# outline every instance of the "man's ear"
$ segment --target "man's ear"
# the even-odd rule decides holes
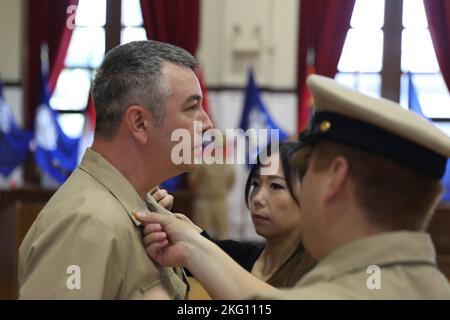
[[[325,194],[325,201],[328,203],[334,199],[342,192],[345,184],[348,178],[349,170],[349,165],[347,159],[341,156],[337,156],[332,162],[328,170],[328,175],[329,173],[328,179],[327,190]]]
[[[147,143],[151,128],[150,129],[149,112],[146,108],[137,105],[133,105],[128,108],[125,113],[124,118],[125,121],[130,133],[135,139],[138,143],[143,145]]]

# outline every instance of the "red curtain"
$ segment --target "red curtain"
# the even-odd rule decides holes
[[[149,39],[170,43],[183,48],[195,56],[198,45],[199,35],[199,26],[200,0],[141,0],[141,5],[145,28]]]
[[[349,27],[354,5],[356,0],[300,0],[298,62],[298,85],[297,89],[298,95],[298,131],[303,130],[309,120],[309,113],[311,99],[309,98],[310,94],[305,81],[310,72],[330,77],[334,77],[337,72],[337,67]]]
[[[185,49],[195,57],[199,40],[199,30],[200,0],[141,0],[141,4],[144,23],[148,38],[154,40],[170,43]],[[207,89],[202,69],[198,68],[196,72],[198,78],[202,89],[203,97],[203,107],[211,117],[207,96]]]
[[[27,64],[24,76],[25,82],[25,106],[28,117],[27,120],[27,127],[32,127],[39,96],[39,86],[41,67],[41,63],[40,56],[42,43],[47,43],[49,52],[49,84],[51,91],[55,88],[58,77],[64,66],[64,62],[72,34],[72,29],[67,27],[67,22],[74,22],[72,15],[73,11],[67,13],[69,6],[78,4],[78,0],[26,0],[25,5],[26,24],[25,31],[25,52]]]
[[[448,88],[450,91],[450,1],[446,0],[424,0],[424,4],[433,44],[441,71],[442,74]]]

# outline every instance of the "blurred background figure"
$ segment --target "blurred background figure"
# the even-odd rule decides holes
[[[227,144],[224,134],[223,138],[214,140],[215,150],[208,154],[204,151],[204,157],[215,157],[215,151],[222,152],[223,157],[218,157],[224,160],[222,162],[218,161],[211,164],[204,163],[198,166],[196,170],[189,175],[188,179],[190,188],[195,196],[192,218],[195,224],[209,231],[211,235],[218,239],[224,239],[229,237],[229,225],[228,216],[227,195],[233,185],[235,178],[234,166],[225,164],[227,155]]]

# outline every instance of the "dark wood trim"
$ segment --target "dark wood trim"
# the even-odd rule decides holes
[[[20,81],[14,81],[4,80],[3,83],[3,87],[6,88],[10,87],[17,88],[21,88],[23,87],[23,83]]]
[[[28,28],[29,22],[29,11],[28,7],[29,5],[29,1],[23,1],[23,9],[22,13],[23,17],[22,45],[22,57],[21,55],[22,67],[23,65],[21,72],[22,76],[23,94],[23,122],[27,128],[31,128],[33,121],[31,118],[31,111],[29,108],[30,103],[29,100],[29,94],[31,85],[29,82],[29,76],[28,78],[29,70],[29,64],[30,59],[29,52],[29,44],[28,46],[29,38]]]
[[[429,118],[429,120],[433,121],[431,122],[443,123],[450,122],[450,118]]]
[[[23,10],[23,20],[24,22],[22,40],[22,74],[23,96],[23,122],[28,129],[32,128],[34,121],[32,118],[32,114],[34,114],[30,108],[29,93],[32,84],[29,81],[29,62],[30,60],[28,44],[29,40],[28,27],[29,15],[28,17],[29,8],[28,10],[29,1],[24,1]],[[34,160],[34,155],[30,152],[24,164],[23,176],[25,184],[29,184],[33,186],[40,186],[40,177],[37,171],[37,167]]]
[[[237,91],[242,92],[245,90],[245,86],[208,86],[207,89],[208,92],[212,92],[231,91]],[[284,93],[297,94],[297,91],[293,88],[274,88],[262,86],[258,88],[263,92],[274,93]]]
[[[109,51],[120,44],[121,30],[121,0],[108,0],[107,3],[106,14],[105,37],[105,53]]]
[[[383,32],[384,30],[383,53],[383,65],[381,73],[381,96],[396,102],[400,102],[400,90],[401,68],[401,48],[402,22],[403,0],[390,0],[385,2],[385,14]]]
[[[62,110],[56,109],[54,110],[61,114],[84,114],[86,112],[86,108],[78,110]]]

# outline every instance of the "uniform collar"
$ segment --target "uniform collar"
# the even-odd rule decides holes
[[[135,225],[140,227],[141,223],[133,216],[133,212],[138,211],[146,212],[146,205],[129,181],[111,164],[100,154],[90,148],[88,148],[80,164],[80,169],[84,171],[90,175],[110,191],[110,192],[121,204]]]
[[[356,240],[338,249],[326,257],[307,275],[297,284],[301,286],[313,281],[329,281],[342,275],[361,270],[366,270],[369,265],[376,265],[380,267],[397,264],[419,263],[426,264],[435,265],[435,250],[430,237],[426,232],[417,232],[399,231],[397,232],[388,232]]]

